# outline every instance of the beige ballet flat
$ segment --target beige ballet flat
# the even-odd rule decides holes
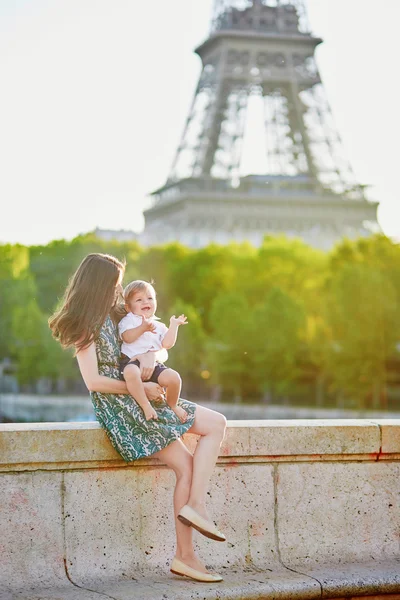
[[[192,568],[181,561],[174,557],[171,566],[170,571],[175,574],[181,576],[185,576],[197,581],[202,582],[217,582],[224,581],[220,574],[204,573]]]
[[[217,541],[226,541],[225,535],[218,530],[213,523],[205,519],[189,506],[185,504],[180,511],[177,518],[183,523],[188,526],[191,526],[207,537]]]

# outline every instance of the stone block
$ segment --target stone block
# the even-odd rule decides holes
[[[0,529],[1,533],[0,544],[0,590],[14,589],[26,586],[46,586],[67,584],[64,566],[64,545],[62,517],[62,473],[54,473],[32,472],[33,473],[0,474]]]
[[[341,455],[378,453],[380,445],[380,435],[378,426],[368,421],[354,420],[338,420],[334,419],[320,420],[295,419],[291,420],[261,421],[250,421],[248,425],[250,429],[250,442],[249,455],[278,456],[315,455]]]
[[[80,584],[88,577],[101,577],[135,576],[148,571],[163,572],[168,569],[175,551],[174,519],[172,505],[175,476],[170,469],[163,467],[146,468],[104,469],[65,473],[65,521],[67,568],[72,579]],[[274,500],[272,467],[268,465],[218,465],[212,476],[208,502],[211,514],[227,537],[228,542],[220,543],[210,540],[193,530],[197,547],[203,559],[213,568],[253,565],[260,568],[277,563],[278,559],[275,543],[274,524]]]
[[[247,425],[247,421],[228,421],[225,437],[221,446],[220,456],[223,457],[248,456],[250,447],[250,429]]]
[[[381,430],[382,442],[382,446],[381,451],[383,455],[388,454],[400,454],[400,424],[399,419],[374,419],[373,422],[379,426]],[[383,456],[379,458],[385,458]]]
[[[307,574],[315,578],[320,582],[322,589],[322,598],[325,599],[346,595],[346,596],[359,595],[361,584],[363,597],[368,595],[368,600],[370,600],[370,595],[377,593],[383,593],[400,592],[400,557],[397,559],[388,559],[384,561],[367,561],[362,563],[340,564],[334,565],[330,564],[323,567],[313,567],[306,570]]]
[[[67,423],[35,423],[1,424],[0,431],[0,464],[8,465],[30,463],[34,464],[43,463],[85,462],[93,460],[121,460],[119,454],[114,450],[105,433],[97,422]]]
[[[217,542],[210,540],[196,532],[196,543],[200,555],[211,567],[228,572],[233,568],[245,568],[251,565],[261,569],[272,568],[279,563],[274,531],[274,499],[273,466],[265,464],[230,464],[228,465],[218,465],[213,474],[208,497],[208,504],[212,518],[227,538],[227,542]]]
[[[143,536],[142,527],[140,493],[138,479],[144,477],[149,480],[149,473],[142,473],[140,469],[114,469],[106,468],[97,470],[72,471],[65,474],[65,516],[66,562],[69,575],[76,584],[81,585],[86,576],[97,578],[119,576],[126,574],[133,575],[143,561],[141,547]],[[148,503],[154,502],[149,498]]]
[[[279,464],[277,483],[277,529],[281,557],[284,564],[292,568],[325,564],[331,565],[365,561],[400,558],[399,538],[400,510],[400,463],[362,462],[332,463],[316,462],[312,463]]]

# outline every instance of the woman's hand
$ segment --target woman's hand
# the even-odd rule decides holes
[[[142,381],[148,381],[152,375],[155,365],[155,352],[148,352],[138,356],[136,360],[139,360],[141,377]]]
[[[152,382],[146,382],[142,385],[144,385],[145,392],[148,399],[149,400],[156,401],[163,400],[164,398],[164,390],[159,384]]]

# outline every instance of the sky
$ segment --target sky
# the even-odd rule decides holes
[[[45,244],[54,239],[70,238],[97,228],[143,230],[142,210],[150,204],[148,194],[165,182],[180,138],[202,64],[192,50],[207,37],[213,0],[0,0],[0,243]],[[368,196],[380,202],[378,218],[383,231],[391,237],[400,238],[399,166],[400,113],[398,106],[398,74],[400,0],[307,0],[312,32],[325,40],[317,49],[316,58],[345,151],[359,182],[369,185]]]

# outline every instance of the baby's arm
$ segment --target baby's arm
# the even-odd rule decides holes
[[[128,329],[121,334],[121,337],[125,343],[133,343],[142,335],[147,331],[154,332],[155,328],[155,324],[151,321],[148,320],[144,317],[142,317],[142,322],[139,326],[129,329]]]
[[[165,335],[162,342],[162,346],[167,349],[172,348],[176,342],[178,330],[179,326],[187,324],[187,317],[183,314],[178,317],[174,315],[170,318],[170,326]]]

